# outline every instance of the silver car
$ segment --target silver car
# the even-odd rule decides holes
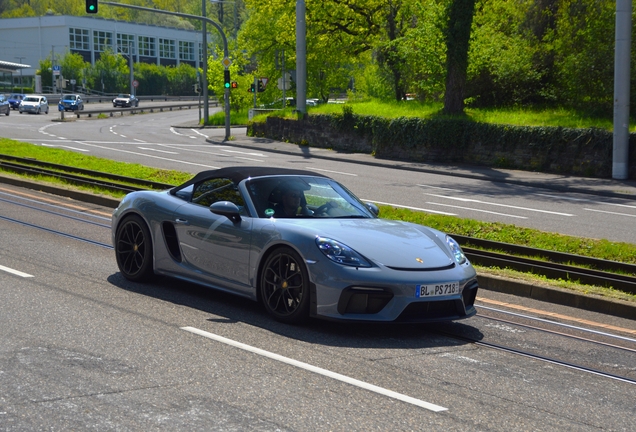
[[[148,281],[156,274],[184,280],[240,295],[262,303],[269,314],[281,322],[298,323],[312,317],[336,320],[424,322],[461,319],[475,315],[474,303],[478,287],[476,273],[457,242],[444,233],[422,225],[378,218],[378,206],[361,201],[335,180],[313,172],[260,167],[233,167],[199,173],[190,181],[167,191],[137,191],[125,196],[112,216],[112,237],[118,266],[123,276],[132,281]]]
[[[48,115],[49,109],[48,102],[46,97],[38,95],[26,95],[20,103],[18,108],[20,115],[24,112],[33,113],[38,114],[42,112]]]

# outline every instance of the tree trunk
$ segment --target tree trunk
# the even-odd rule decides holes
[[[467,77],[468,55],[471,27],[475,9],[475,0],[453,0],[449,7],[449,18],[446,36],[447,55],[446,66],[446,87],[444,99],[444,112],[447,114],[463,114],[464,110],[464,93]]]

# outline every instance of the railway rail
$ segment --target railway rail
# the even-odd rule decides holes
[[[462,246],[467,256],[474,264],[492,267],[506,268],[523,272],[529,272],[549,278],[576,281],[583,284],[609,287],[631,294],[636,294],[636,265],[625,263],[545,250],[458,235],[452,235]],[[72,167],[8,155],[0,154],[0,169],[31,176],[44,176],[57,178],[74,185],[98,187],[104,190],[120,193],[127,193],[138,190],[147,189],[164,190],[175,186],[170,184],[154,182],[106,173]]]

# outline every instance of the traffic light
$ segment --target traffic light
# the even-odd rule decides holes
[[[231,84],[231,88],[233,89],[238,88],[238,83],[236,81],[232,81]]]
[[[262,80],[259,79],[258,82],[258,92],[264,92],[265,90],[265,88],[263,84]]]
[[[224,88],[229,89],[231,86],[230,73],[229,69],[225,69],[224,72]]]
[[[96,14],[98,11],[98,0],[86,0],[86,13],[91,14]]]
[[[248,91],[248,92],[253,93],[255,92],[255,85],[252,83],[250,86],[249,90]]]

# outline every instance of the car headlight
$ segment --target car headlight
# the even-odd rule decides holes
[[[447,235],[446,238],[446,242],[450,249],[456,262],[460,265],[466,263],[467,259],[463,251],[458,243],[454,239]]]
[[[316,244],[322,253],[331,260],[339,264],[357,267],[371,267],[370,263],[358,253],[349,247],[335,240],[322,237],[316,237]]]

